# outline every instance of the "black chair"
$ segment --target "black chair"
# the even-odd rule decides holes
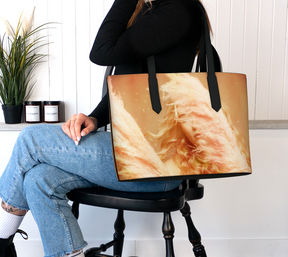
[[[187,202],[190,200],[202,199],[203,195],[203,186],[196,180],[183,181],[183,182],[179,187],[171,191],[156,193],[136,193],[115,191],[100,187],[81,189],[75,189],[67,194],[68,198],[73,202],[72,211],[77,219],[79,215],[79,203],[83,204],[107,208],[118,209],[118,214],[114,226],[115,230],[114,239],[106,244],[103,244],[98,247],[88,249],[85,253],[85,257],[100,257],[109,256],[101,254],[101,252],[105,252],[109,247],[113,246],[113,256],[121,257],[123,248],[125,223],[124,220],[124,210],[146,212],[162,212],[164,215],[163,219],[162,230],[166,243],[166,257],[174,257],[173,242],[174,227],[171,216],[171,212],[180,210],[187,223],[189,240],[193,246],[194,255],[197,257],[206,257],[205,249],[201,243],[201,237],[199,233],[192,222],[190,208]]]
[[[179,187],[169,192],[149,193],[136,193],[115,191],[100,187],[80,189],[73,190],[67,194],[68,199],[73,201],[72,212],[78,220],[79,214],[79,204],[83,204],[107,208],[118,209],[118,214],[114,226],[115,230],[114,237],[112,241],[102,245],[88,249],[85,253],[85,257],[99,257],[110,256],[101,253],[113,246],[113,257],[121,257],[123,248],[125,223],[124,218],[124,210],[143,212],[160,212],[164,214],[162,226],[162,230],[166,244],[166,257],[174,257],[173,241],[174,233],[174,225],[171,216],[171,212],[180,210],[187,223],[189,240],[193,246],[193,250],[195,257],[206,257],[204,246],[201,243],[201,237],[199,233],[192,222],[190,208],[187,201],[201,199],[204,193],[204,189],[202,185],[198,183],[198,180],[184,180]],[[104,78],[103,95],[105,95],[107,90],[107,84]],[[112,72],[113,67],[107,67],[105,77]]]

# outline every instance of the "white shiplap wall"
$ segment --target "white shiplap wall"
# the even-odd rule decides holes
[[[288,82],[287,63],[288,59],[287,46],[287,0],[205,0],[204,2],[212,22],[214,33],[214,37],[213,41],[221,57],[225,71],[240,72],[247,74],[249,99],[249,115],[251,120],[275,120],[288,119]]]
[[[211,20],[214,33],[213,40],[222,60],[224,71],[246,73],[248,81],[249,105],[249,116],[251,120],[288,120],[288,79],[287,64],[288,60],[287,27],[287,10],[288,0],[203,0]],[[8,1],[0,0],[0,16],[7,19],[13,23],[18,17],[22,10],[29,11],[36,5],[35,20],[35,26],[47,22],[59,22],[48,31],[50,44],[42,52],[50,52],[47,62],[38,67],[35,77],[38,82],[33,94],[29,100],[61,100],[65,102],[66,112],[66,120],[74,113],[82,112],[88,114],[97,104],[101,97],[101,90],[103,78],[103,68],[90,63],[89,58],[89,52],[95,36],[103,18],[113,2],[112,0],[12,0]],[[0,26],[0,32],[2,36],[5,30]],[[1,111],[0,122],[4,120]]]

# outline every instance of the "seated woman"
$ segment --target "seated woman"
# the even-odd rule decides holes
[[[81,231],[68,203],[66,193],[76,188],[93,187],[98,185],[112,189],[126,191],[155,192],[172,190],[179,185],[181,181],[133,182],[118,182],[114,168],[111,145],[110,133],[95,131],[100,127],[109,123],[107,95],[89,116],[82,114],[74,115],[61,127],[54,125],[33,125],[23,130],[19,136],[8,164],[0,179],[0,196],[2,200],[2,208],[0,208],[0,257],[16,257],[16,252],[12,241],[26,213],[30,210],[36,222],[39,229],[46,257],[71,256],[84,256],[83,249],[87,244],[84,240]],[[200,38],[202,18],[199,0],[158,0],[154,1],[134,0],[116,0],[105,18],[99,30],[90,54],[91,61],[100,65],[112,65],[116,66],[115,74],[121,74],[142,73],[147,72],[146,65],[146,58],[155,55],[157,72],[187,72],[191,71],[198,47]]]

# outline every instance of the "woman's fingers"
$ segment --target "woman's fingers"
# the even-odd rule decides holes
[[[81,113],[80,114],[74,115],[62,126],[62,130],[74,141],[76,145],[78,145],[81,138],[81,136],[85,136],[89,134],[91,131],[95,131],[97,127],[97,119],[93,118],[94,117],[89,117]]]
[[[92,117],[87,117],[86,121],[85,119],[84,127],[81,132],[81,136],[83,136],[83,137],[87,135],[91,132],[96,130],[97,128],[97,124],[98,122],[96,118]]]
[[[72,140],[72,136],[70,132],[70,122],[72,121],[69,120],[62,125],[62,129],[66,135],[67,134]]]
[[[63,123],[62,130],[66,133],[76,144],[77,138],[75,130],[75,124],[78,118],[78,115],[73,115],[64,125]],[[81,128],[81,125],[80,126]]]
[[[74,141],[77,146],[78,144],[80,140],[80,139],[77,135],[76,128],[76,124],[77,118],[75,119],[71,119],[70,124],[70,131],[72,140]]]

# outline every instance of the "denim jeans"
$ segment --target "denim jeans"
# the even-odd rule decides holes
[[[128,182],[118,182],[115,171],[112,154],[110,132],[94,132],[82,138],[78,146],[63,132],[60,126],[54,125],[41,124],[27,127],[20,134],[14,147],[12,155],[6,168],[0,179],[0,197],[8,204],[22,210],[30,210],[38,226],[41,235],[45,256],[57,257],[84,248],[87,244],[84,239],[76,219],[73,215],[66,194],[73,189],[79,188],[99,186],[122,191],[155,192],[172,190],[179,185],[181,181]]]

